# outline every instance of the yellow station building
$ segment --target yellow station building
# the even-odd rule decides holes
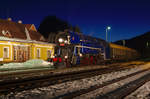
[[[38,32],[33,24],[22,24],[22,21],[14,22],[9,18],[8,20],[4,20],[0,19],[0,62],[4,63],[7,62],[23,62],[32,59],[41,59],[46,60],[51,57],[54,56],[54,52],[55,44],[47,43],[44,37]]]

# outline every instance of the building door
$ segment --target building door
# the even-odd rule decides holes
[[[15,46],[13,47],[14,55],[14,61],[21,62],[25,62],[23,61],[29,60],[30,55],[29,48],[28,46]]]

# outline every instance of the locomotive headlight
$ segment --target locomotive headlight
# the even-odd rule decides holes
[[[59,38],[58,40],[61,44],[64,40],[62,38]]]
[[[81,52],[80,54],[79,54],[81,58],[82,56]]]
[[[65,56],[65,59],[69,57],[67,56]]]
[[[66,44],[69,42],[66,40],[63,42]]]

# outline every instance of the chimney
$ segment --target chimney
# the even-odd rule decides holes
[[[21,24],[23,22],[20,20],[17,22]]]
[[[12,21],[12,19],[10,18],[6,19],[9,21]]]

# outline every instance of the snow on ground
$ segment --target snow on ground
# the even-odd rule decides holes
[[[125,98],[126,99],[150,99],[150,82],[148,82],[139,88],[133,93]]]
[[[105,74],[89,78],[87,78],[80,80],[72,81],[54,85],[46,87],[38,88],[31,90],[24,91],[16,93],[12,93],[8,95],[4,96],[0,96],[0,99],[48,99],[53,98],[57,96],[62,95],[66,93],[75,91],[80,89],[89,88],[89,87],[94,85],[97,84],[102,84],[102,83],[113,79],[118,78],[122,76],[124,76],[140,70],[142,69],[137,67],[135,68],[129,69],[121,71],[111,73],[107,74]]]
[[[94,97],[94,98],[99,99],[100,97],[101,96],[109,92],[113,91],[118,88],[120,88],[120,87],[125,85],[126,84],[135,80],[142,77],[143,76],[149,73],[150,71],[150,70],[139,74],[132,77],[130,77],[126,79],[120,81],[109,85],[107,86],[103,86],[105,87],[100,88],[88,93],[75,98],[76,99],[90,99]],[[113,97],[112,99],[114,99]]]
[[[10,70],[23,69],[39,68],[40,67],[49,67],[53,65],[49,62],[39,59],[31,59],[33,60],[29,60],[25,62],[21,63],[10,63],[4,64],[1,66],[0,67],[0,71],[6,70]]]

